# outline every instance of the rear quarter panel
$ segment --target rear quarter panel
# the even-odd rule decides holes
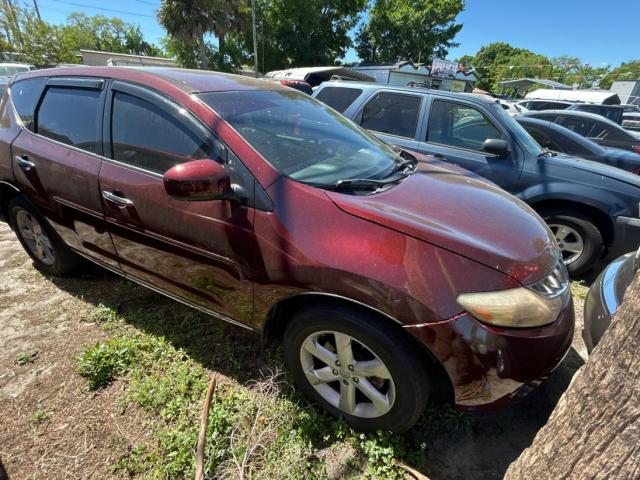
[[[14,178],[12,167],[11,144],[19,133],[21,128],[14,114],[9,97],[8,89],[0,100],[0,180],[13,182]]]

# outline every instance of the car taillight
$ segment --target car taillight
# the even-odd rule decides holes
[[[640,154],[640,145],[633,145],[632,147],[633,151]]]

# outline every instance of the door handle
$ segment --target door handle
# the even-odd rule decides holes
[[[114,204],[121,208],[125,208],[133,206],[134,202],[127,198],[119,195],[113,192],[103,190],[102,195],[105,200]]]
[[[33,161],[29,160],[28,156],[24,155],[19,155],[21,156],[16,156],[14,157],[16,162],[20,168],[27,172],[35,168],[37,166],[36,165]]]

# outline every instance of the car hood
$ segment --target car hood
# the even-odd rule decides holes
[[[552,157],[541,157],[539,161],[544,162],[550,165],[556,165],[583,170],[589,171],[598,175],[623,182],[636,187],[640,187],[640,176],[606,164],[571,156],[560,154]],[[609,148],[607,155],[613,150]]]
[[[527,205],[499,188],[462,174],[421,162],[414,173],[395,186],[383,192],[365,196],[358,196],[330,191],[326,193],[340,209],[350,214],[401,232],[461,255],[512,276],[525,284],[539,279],[555,267],[559,254],[554,239],[542,219]]]

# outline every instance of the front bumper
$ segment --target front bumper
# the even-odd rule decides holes
[[[591,285],[586,298],[584,308],[584,327],[582,333],[583,339],[589,353],[593,350],[608,327],[612,317],[622,302],[624,292],[633,279],[635,272],[634,263],[635,253],[631,252],[618,258],[608,265]]]
[[[444,367],[453,385],[456,406],[471,410],[504,403],[520,398],[541,383],[561,362],[571,347],[574,330],[574,313],[571,295],[567,295],[560,314],[554,323],[539,328],[523,329],[504,329],[483,324],[465,312],[448,322],[405,327],[427,346]]]
[[[615,217],[614,234],[614,240],[612,244],[608,249],[605,257],[605,261],[610,262],[618,257],[631,251],[636,251],[640,245],[640,218],[636,218],[619,216]]]

